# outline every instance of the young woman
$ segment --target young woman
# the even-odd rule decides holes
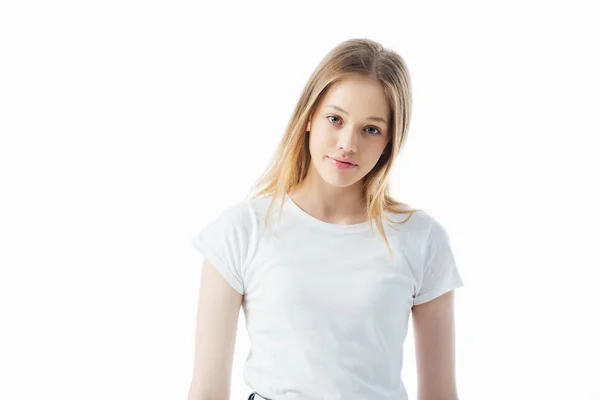
[[[240,306],[244,311],[251,348],[244,365],[244,380],[254,391],[248,399],[354,400],[408,399],[401,377],[403,345],[412,311],[420,399],[458,399],[455,380],[453,290],[463,285],[453,257],[447,230],[430,215],[391,198],[388,179],[394,161],[406,141],[411,112],[411,85],[408,70],[400,55],[367,38],[344,41],[329,52],[309,78],[269,168],[256,183],[254,195],[228,208],[191,240],[204,257],[197,323],[194,369],[188,400],[229,399],[232,365]]]

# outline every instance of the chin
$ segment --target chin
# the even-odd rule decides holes
[[[322,179],[327,183],[333,186],[341,188],[349,187],[354,185],[363,178],[353,174],[345,177],[336,176],[334,171],[333,175],[328,173],[320,174]]]

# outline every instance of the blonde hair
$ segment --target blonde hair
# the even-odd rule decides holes
[[[285,195],[301,183],[308,172],[311,159],[308,142],[307,124],[319,101],[331,85],[355,74],[376,78],[381,84],[391,109],[390,128],[391,137],[386,146],[384,153],[374,167],[363,179],[363,194],[366,200],[368,215],[372,232],[374,220],[392,257],[393,255],[383,228],[382,217],[391,223],[404,224],[414,212],[423,210],[410,208],[407,204],[394,200],[390,195],[389,183],[387,179],[394,159],[400,152],[406,141],[410,120],[412,106],[410,77],[405,62],[396,52],[384,48],[381,44],[369,39],[350,39],[339,44],[328,53],[313,72],[305,86],[282,138],[272,158],[269,166],[253,186],[252,199],[264,196],[274,195],[266,212],[265,227],[275,199],[281,197],[281,207],[285,200]],[[387,212],[394,214],[409,214],[405,220],[398,222],[389,219],[385,214]]]

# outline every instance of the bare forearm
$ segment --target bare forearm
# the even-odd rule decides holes
[[[223,392],[217,394],[213,393],[209,393],[205,390],[195,387],[192,385],[189,390],[187,400],[230,400],[230,394]]]
[[[458,396],[456,393],[436,394],[422,394],[422,392],[418,392],[417,399],[418,400],[459,400]]]

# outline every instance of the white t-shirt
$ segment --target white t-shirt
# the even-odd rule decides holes
[[[384,241],[375,224],[373,234],[369,222],[351,225],[331,224],[315,218],[303,210],[286,194],[282,217],[279,221],[279,199],[274,203],[267,230],[264,230],[264,220],[271,196],[245,200],[229,207],[193,238],[192,243],[235,290],[244,295],[242,305],[251,347],[243,371],[245,383],[261,396],[269,399],[334,400],[342,399],[399,400],[408,399],[401,377],[403,346],[412,306],[429,301],[463,284],[455,263],[447,232],[440,223],[424,211],[416,211],[405,224],[392,225],[383,220],[387,237],[395,257],[392,261]],[[408,214],[392,216],[396,222],[404,220]]]

